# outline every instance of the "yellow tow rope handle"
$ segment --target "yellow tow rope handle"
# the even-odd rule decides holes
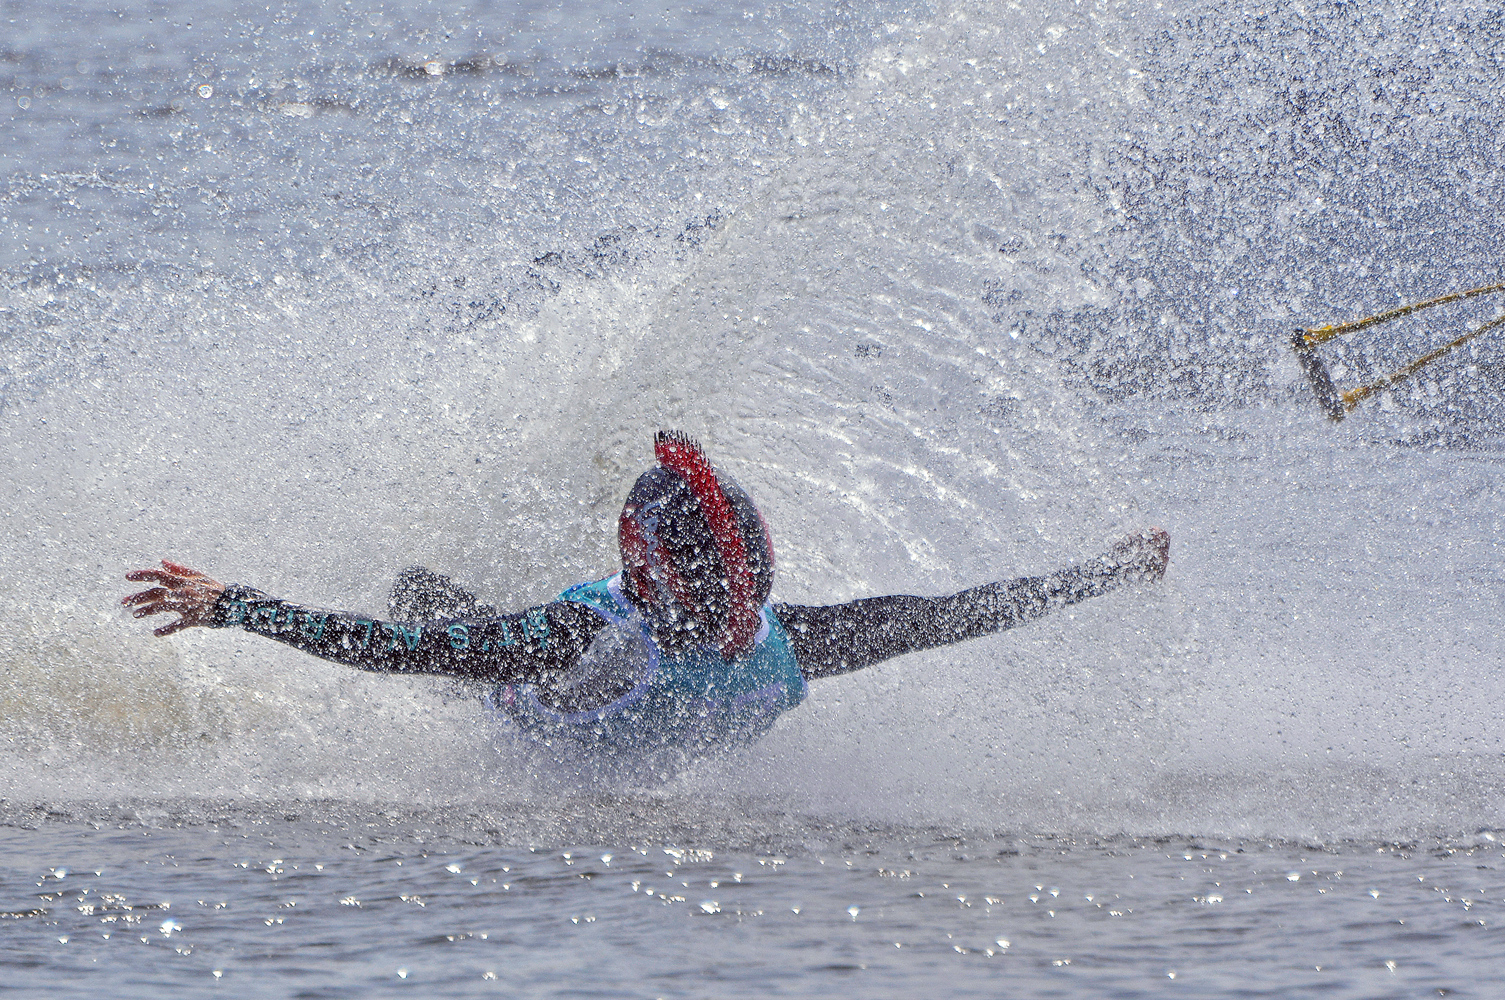
[[[1426,301],[1402,306],[1361,319],[1303,331],[1296,348],[1313,347],[1342,334],[1356,331],[1428,308],[1495,292],[1505,290],[1505,282],[1449,294]],[[1444,353],[1456,346],[1456,342],[1440,350]],[[1434,356],[1429,355],[1427,361]]]

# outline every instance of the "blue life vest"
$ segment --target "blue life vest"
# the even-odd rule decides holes
[[[541,703],[532,684],[498,686],[486,699],[488,708],[544,744],[571,746],[597,753],[634,752],[674,749],[697,755],[755,739],[769,730],[779,714],[802,703],[808,687],[797,665],[787,635],[769,604],[764,603],[753,652],[732,662],[725,659],[713,647],[678,656],[666,655],[653,641],[646,624],[620,590],[620,575],[605,580],[575,585],[562,592],[557,600],[582,604],[599,613],[608,623],[583,657],[634,649],[636,682],[629,692],[603,707],[572,713],[560,712]]]

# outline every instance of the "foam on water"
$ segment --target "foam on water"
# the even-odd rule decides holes
[[[238,633],[200,631],[160,642],[116,611],[123,570],[164,556],[310,604],[377,610],[396,571],[418,562],[449,573],[502,605],[525,606],[613,568],[615,513],[659,426],[690,430],[760,501],[781,555],[776,598],[816,603],[886,592],[936,593],[1082,558],[1131,529],[1163,522],[1176,541],[1165,584],[1100,600],[1026,629],[827,681],[757,747],[680,775],[656,791],[682,813],[738,811],[740,802],[838,819],[1048,832],[1394,837],[1505,826],[1498,728],[1501,491],[1486,394],[1499,353],[1476,353],[1338,427],[1322,424],[1281,344],[1296,321],[1336,318],[1498,270],[1499,221],[1420,199],[1412,142],[1446,126],[1484,130],[1499,86],[1466,68],[1499,57],[1487,18],[1449,36],[1467,57],[1418,86],[1433,103],[1360,101],[1369,138],[1346,153],[1421,205],[1409,214],[1392,199],[1385,240],[1433,249],[1426,271],[1344,270],[1375,230],[1348,219],[1374,191],[1358,165],[1308,163],[1343,113],[1269,144],[1263,108],[1314,89],[1327,39],[1351,28],[1342,9],[1254,20],[1250,40],[1211,21],[1111,4],[1035,12],[958,3],[918,21],[897,12],[831,43],[845,49],[784,81],[749,41],[737,60],[674,63],[620,134],[580,131],[625,82],[541,107],[505,88],[410,91],[431,81],[296,53],[276,71],[315,95],[341,92],[366,143],[393,138],[388,170],[366,171],[368,149],[277,173],[268,143],[313,150],[329,103],[276,101],[225,75],[212,85],[248,108],[184,124],[213,98],[163,116],[167,156],[191,177],[209,169],[173,130],[225,128],[226,226],[171,201],[122,210],[123,240],[148,254],[165,213],[167,267],[84,269],[80,241],[33,244],[5,289],[4,552],[0,554],[0,795],[14,802],[318,799],[535,808],[568,788],[490,726],[473,696],[432,680],[365,676]],[[64,164],[35,162],[13,175],[10,211],[68,218],[80,184],[30,185]],[[476,152],[476,142],[584,171],[581,190]],[[1499,143],[1458,146],[1446,158],[1473,183],[1500,174]],[[1460,23],[1443,9],[1387,26],[1396,36],[1434,38]],[[1401,73],[1410,51],[1385,34],[1354,66]],[[308,179],[367,206],[354,216],[289,193]],[[235,153],[255,158],[289,202],[256,198]],[[1232,80],[1226,104],[1198,107],[1186,78]],[[237,261],[239,224],[265,238],[282,222],[299,224]],[[1256,62],[1242,63],[1179,48],[1183,34]],[[692,174],[651,166],[661,155],[705,160]],[[1269,180],[1282,163],[1307,179],[1287,189]],[[787,37],[767,55],[813,52]]]

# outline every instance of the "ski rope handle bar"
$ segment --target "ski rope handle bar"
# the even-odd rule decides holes
[[[1333,420],[1339,421],[1367,397],[1405,379],[1426,365],[1444,356],[1483,333],[1505,324],[1505,314],[1437,348],[1374,383],[1341,392],[1334,387],[1326,367],[1314,350],[1319,344],[1343,334],[1356,331],[1435,306],[1505,290],[1505,282],[1459,292],[1421,302],[1402,306],[1358,320],[1312,329],[1297,329],[1292,344],[1320,403]]]

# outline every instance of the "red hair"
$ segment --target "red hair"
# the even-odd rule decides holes
[[[720,640],[722,654],[729,658],[747,651],[751,647],[760,623],[754,583],[737,518],[714,469],[698,443],[682,433],[659,431],[655,439],[655,455],[660,465],[679,473],[689,485],[712,532],[729,587],[730,607]]]

